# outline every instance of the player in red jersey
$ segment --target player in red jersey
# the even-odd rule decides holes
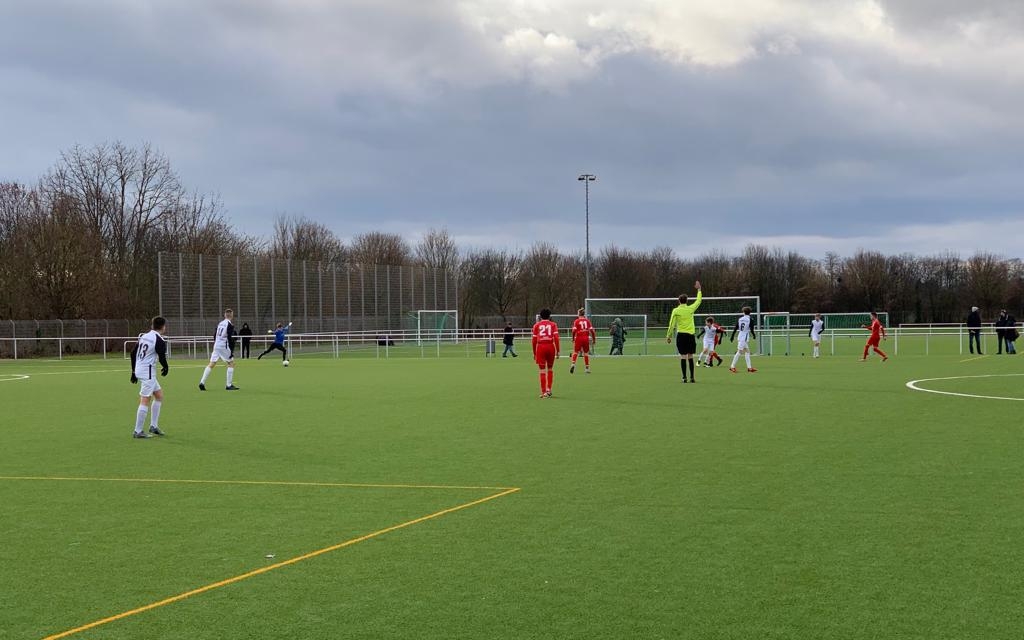
[[[571,358],[570,374],[574,373],[578,355],[582,352],[584,357],[585,371],[588,375],[590,372],[590,362],[589,353],[591,349],[591,345],[596,343],[596,331],[591,321],[585,317],[585,310],[581,307],[578,311],[578,316],[575,320],[572,327],[573,351]]]
[[[862,328],[869,330],[871,333],[868,340],[865,345],[863,355],[861,361],[867,361],[869,350],[873,348],[874,351],[882,357],[882,362],[887,361],[888,357],[879,347],[881,339],[887,339],[885,328],[879,320],[877,312],[871,312],[871,316],[872,320],[871,325],[862,325]]]
[[[554,372],[554,361],[558,357],[560,350],[559,331],[556,323],[550,320],[551,312],[545,308],[539,314],[540,318],[533,327],[532,334],[532,346],[535,360],[540,370],[541,398],[548,398],[552,396],[552,387]]]

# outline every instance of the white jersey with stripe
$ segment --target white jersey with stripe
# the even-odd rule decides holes
[[[224,319],[218,324],[215,336],[215,341],[214,348],[229,350],[229,342],[228,337],[232,324],[230,320]]]
[[[820,336],[823,331],[824,327],[824,321],[815,319],[816,320],[812,320],[811,335],[812,339],[816,339]]]
[[[139,336],[136,355],[135,370],[136,377],[143,379],[147,379],[155,377],[156,366],[158,362],[157,344],[163,340],[158,331],[152,330]]]

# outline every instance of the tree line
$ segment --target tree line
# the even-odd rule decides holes
[[[582,252],[565,252],[543,241],[524,249],[494,248],[460,248],[445,229],[433,229],[415,244],[397,234],[378,232],[361,233],[347,243],[325,225],[302,217],[279,215],[269,237],[243,235],[233,228],[220,197],[187,189],[167,157],[149,145],[135,147],[116,143],[68,149],[35,185],[0,181],[0,319],[99,318],[146,317],[157,307],[157,252],[256,256],[336,263],[395,265],[418,264],[458,274],[462,323],[471,326],[508,319],[524,323],[543,305],[565,313],[573,310],[583,302],[586,259]],[[715,251],[685,259],[666,247],[642,251],[610,245],[598,250],[591,258],[591,295],[595,297],[668,297],[689,291],[697,278],[712,295],[761,295],[762,309],[800,313],[887,310],[892,322],[962,322],[969,306],[979,306],[987,318],[994,318],[1002,307],[1024,317],[1024,264],[983,251],[967,257],[954,253],[923,256],[910,254],[888,255],[864,249],[849,257],[831,253],[819,261],[776,247],[750,245],[737,256]]]

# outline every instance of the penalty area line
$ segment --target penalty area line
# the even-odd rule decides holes
[[[408,527],[428,521],[503,497],[519,491],[519,488],[510,488],[505,490],[479,499],[442,510],[323,548],[223,580],[216,582],[146,605],[55,634],[47,636],[42,640],[58,640],[142,613],[178,602],[194,596],[226,586],[335,551]]]

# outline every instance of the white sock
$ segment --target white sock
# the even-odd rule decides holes
[[[229,388],[233,383],[234,367],[228,367],[227,370],[226,380],[226,384]]]
[[[159,424],[158,425],[160,411],[162,402],[157,400],[153,400],[151,407],[151,426],[158,428]]]
[[[814,356],[817,357],[820,355],[819,347],[815,345],[814,350]]]
[[[205,384],[212,371],[212,367],[208,366],[204,369],[204,371],[202,375],[200,384]]]
[[[136,421],[134,429],[136,433],[142,433],[145,420],[148,410],[147,406],[139,405],[137,411]]]
[[[731,368],[735,369],[739,358],[740,354],[738,351],[734,356],[731,365],[730,369]]]
[[[744,353],[745,361],[748,369],[752,368],[751,359],[749,352],[748,353]]]

